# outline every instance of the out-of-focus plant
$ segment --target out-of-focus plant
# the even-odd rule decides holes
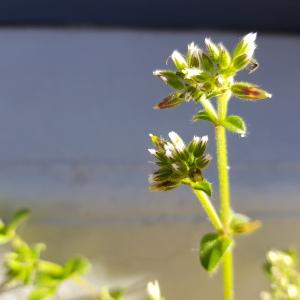
[[[199,256],[202,266],[209,272],[214,272],[221,263],[223,264],[224,300],[230,300],[234,299],[233,276],[233,251],[234,239],[236,235],[251,233],[260,226],[260,221],[252,221],[247,216],[235,213],[231,206],[229,181],[226,130],[243,136],[247,133],[245,121],[239,116],[228,114],[228,104],[232,96],[236,98],[252,102],[258,100],[270,98],[270,94],[255,84],[236,81],[235,77],[238,72],[245,70],[251,73],[257,68],[258,64],[254,57],[256,33],[248,33],[237,45],[231,54],[223,44],[214,44],[211,39],[205,39],[206,49],[201,49],[194,42],[188,45],[187,53],[184,55],[176,50],[172,53],[171,58],[174,68],[154,71],[154,75],[162,79],[165,84],[172,88],[172,92],[153,108],[158,109],[174,108],[186,102],[192,102],[203,107],[193,116],[192,121],[204,121],[209,123],[214,127],[215,133],[217,164],[219,181],[220,211],[216,209],[211,200],[213,189],[211,183],[205,178],[203,171],[211,161],[211,157],[206,153],[207,136],[201,137],[195,136],[189,143],[185,143],[178,134],[170,131],[168,140],[153,134],[149,135],[155,147],[148,150],[154,157],[156,168],[149,178],[151,191],[166,191],[174,189],[183,184],[190,187],[199,200],[214,228],[214,232],[206,234],[201,240],[199,250]]]
[[[264,265],[264,269],[270,281],[270,290],[261,293],[261,300],[300,300],[300,274],[297,268],[298,266],[298,260],[296,252],[294,250],[282,251],[276,250],[272,250],[267,253],[266,260]]]
[[[127,292],[124,288],[111,288],[105,287],[99,288],[93,285],[83,277],[90,268],[90,264],[88,260],[81,256],[70,258],[63,264],[43,259],[41,255],[46,248],[46,245],[42,243],[31,245],[25,242],[17,232],[19,225],[29,217],[29,211],[25,209],[17,211],[12,218],[6,225],[0,218],[0,245],[5,245],[9,247],[8,251],[4,253],[4,261],[3,265],[4,271],[4,277],[0,286],[0,294],[9,291],[14,288],[31,287],[27,300],[45,300],[51,298],[56,295],[61,284],[68,280],[71,280],[87,292],[88,298],[96,300],[122,300]],[[158,281],[148,283],[146,291],[150,300],[165,300],[160,295],[160,290]]]
[[[80,277],[86,273],[89,268],[89,264],[88,260],[82,257],[75,257],[71,258],[64,264],[60,264],[45,260],[41,258],[42,252],[46,249],[46,245],[41,243],[30,245],[27,243],[18,235],[16,230],[21,223],[29,217],[29,210],[19,210],[14,215],[9,223],[5,224],[1,220],[0,237],[0,244],[9,244],[10,250],[4,256],[4,261],[5,277],[1,286],[1,292],[14,287],[31,286],[32,288],[27,300],[44,300],[55,295],[60,285],[66,280]]]

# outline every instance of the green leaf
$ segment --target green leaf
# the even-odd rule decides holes
[[[204,181],[195,183],[192,186],[192,188],[196,190],[200,190],[204,192],[209,196],[213,195],[212,194],[212,184],[209,182],[205,180]]]
[[[226,236],[215,233],[207,233],[202,239],[200,243],[199,256],[200,261],[205,270],[212,272],[216,270],[225,254],[227,250],[231,247],[233,243],[232,239]]]
[[[213,121],[209,115],[205,110],[203,110],[199,111],[196,115],[193,116],[192,121],[197,122],[195,121],[201,120],[208,121],[213,123]]]
[[[246,134],[246,125],[244,121],[241,117],[233,115],[225,118],[221,123],[225,128],[232,132],[237,133],[242,135]]]

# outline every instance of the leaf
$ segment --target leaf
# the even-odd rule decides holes
[[[244,121],[241,117],[233,115],[231,116],[227,116],[221,123],[222,127],[223,126],[230,131],[236,133],[243,135],[246,134],[246,125]]]
[[[209,196],[213,195],[212,194],[212,184],[209,182],[205,180],[201,181],[203,182],[198,182],[193,184],[192,187],[192,188],[196,190],[200,190],[204,192]]]
[[[166,97],[160,102],[156,104],[153,108],[156,109],[162,109],[173,108],[178,106],[184,102],[184,98],[182,98],[178,95],[176,94],[172,94]]]
[[[195,121],[202,120],[208,121],[213,123],[213,121],[209,115],[205,110],[203,110],[199,111],[196,115],[193,116],[192,121],[197,122]]]
[[[205,270],[212,272],[216,270],[225,254],[227,250],[231,247],[233,243],[232,239],[226,236],[215,233],[207,233],[202,239],[200,243],[199,256],[200,261]]]

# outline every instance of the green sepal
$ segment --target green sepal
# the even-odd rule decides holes
[[[230,237],[216,233],[207,233],[202,239],[200,243],[199,256],[200,262],[204,269],[210,272],[214,272],[220,264],[225,254],[233,244],[233,240]]]
[[[208,72],[212,72],[214,68],[213,62],[212,61],[208,55],[204,53],[202,53],[200,59],[202,68],[206,71]]]
[[[181,90],[182,89],[185,87],[184,83],[182,82],[180,77],[177,75],[175,71],[169,70],[156,70],[154,73],[155,76],[157,76],[163,80],[166,84],[175,89]]]
[[[225,127],[228,130],[234,133],[245,135],[247,130],[246,127],[246,125],[244,121],[241,117],[234,115],[230,115],[232,116],[228,116],[223,120],[221,121],[221,125]]]
[[[227,49],[222,45],[219,46],[220,51],[219,62],[219,66],[221,70],[225,70],[226,69],[230,66],[231,62],[231,57]]]
[[[236,82],[231,86],[231,90],[233,94],[233,95],[241,99],[251,101],[263,100],[272,97],[272,95],[258,86],[254,84],[246,82]]]
[[[197,122],[195,121],[201,120],[208,121],[213,123],[213,121],[210,116],[205,110],[203,110],[199,111],[196,115],[193,116],[192,121]]]
[[[174,108],[180,105],[184,102],[184,98],[183,98],[176,94],[173,94],[169,95],[163,99],[152,108],[157,109],[163,109]]]
[[[197,182],[192,184],[192,188],[196,190],[200,190],[204,192],[209,196],[211,197],[212,196],[213,188],[211,183],[205,180],[201,181],[203,182]]]

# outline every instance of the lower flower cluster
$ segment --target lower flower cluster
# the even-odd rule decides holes
[[[207,136],[200,137],[196,136],[186,145],[178,134],[173,131],[169,133],[169,141],[155,135],[151,134],[150,135],[151,140],[154,145],[154,149],[148,149],[150,153],[155,157],[156,170],[149,176],[150,190],[153,191],[166,191],[174,189],[182,184],[187,184],[191,185],[204,181],[202,170],[206,168],[211,159],[210,155],[205,153],[208,140]]]

